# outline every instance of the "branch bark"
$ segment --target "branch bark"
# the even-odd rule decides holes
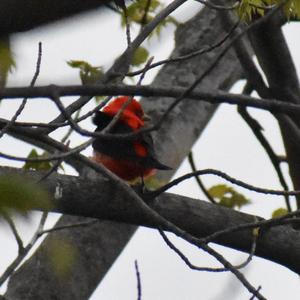
[[[269,88],[268,90],[271,97],[275,95],[277,99],[287,102],[299,104],[300,102],[300,92],[299,81],[292,57],[288,48],[279,23],[275,16],[269,22],[255,29],[251,35],[251,41],[258,60],[266,76],[268,82]],[[300,166],[300,158],[299,154],[300,150],[299,144],[295,142],[296,138],[293,134],[299,136],[291,127],[284,116],[274,114],[278,120],[282,135],[286,151],[287,159],[289,166],[290,175],[295,189],[300,188],[300,174],[299,170]],[[300,126],[299,118],[297,116],[293,118],[296,125]],[[297,196],[298,208],[300,207],[300,200]]]
[[[61,0],[59,1],[43,0],[42,5],[39,0],[2,0],[0,3],[0,36],[6,36],[12,33],[22,32],[30,30],[39,26],[47,24],[51,22],[60,20],[67,17],[73,16],[80,13],[96,9],[102,7],[106,3],[110,2],[110,0],[91,0],[87,1],[73,0]]]
[[[60,198],[52,199],[54,207],[53,211],[68,215],[75,215],[88,218],[94,218],[156,228],[161,225],[144,215],[132,199],[127,194],[120,195],[113,181],[99,178],[89,181],[83,178],[65,175],[53,174],[42,184],[50,195],[54,195],[58,185],[63,192]],[[225,229],[256,222],[262,218],[243,213],[204,201],[168,193],[163,193],[150,206],[162,216],[184,230],[199,238],[202,238]],[[258,240],[255,255],[278,263],[300,274],[300,237],[297,231],[290,225],[280,225],[261,230]],[[217,237],[214,241],[218,244],[249,253],[253,238],[252,228],[229,233]],[[26,172],[10,168],[0,168],[0,174],[21,174],[36,182],[43,175],[38,172]],[[118,224],[110,222],[111,229],[109,233],[117,234],[122,241]],[[104,235],[96,230],[98,225],[92,225],[93,238],[98,238],[101,242]],[[39,277],[47,279],[46,274],[50,272],[41,263],[40,267],[44,268]],[[69,230],[78,234],[90,229],[81,229],[73,228]],[[22,276],[18,273],[13,278],[13,282],[19,282]],[[83,246],[72,239],[74,246],[79,248]],[[61,238],[66,238],[64,233],[54,233]],[[53,233],[46,239],[51,241]],[[86,235],[86,243],[91,239]],[[29,271],[25,264],[24,269]],[[114,249],[109,249],[114,253]]]

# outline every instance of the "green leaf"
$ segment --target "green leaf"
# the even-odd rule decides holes
[[[11,72],[16,65],[15,62],[13,55],[11,51],[10,45],[9,41],[4,39],[0,39],[0,87],[5,85],[9,72]]]
[[[253,17],[264,16],[268,12],[270,7],[275,5],[279,5],[283,2],[279,0],[241,0],[238,7],[236,9],[238,16],[243,20],[247,22],[251,21]],[[300,7],[299,0],[290,0],[285,3],[283,7],[283,11],[288,19],[291,17],[298,18],[300,17]]]
[[[22,177],[15,175],[10,175],[8,176],[0,176],[0,215],[1,215],[13,212],[24,214],[28,213],[30,210],[35,209],[49,210],[52,206],[49,199],[48,193],[45,191],[38,185],[34,183],[30,182]]]
[[[95,102],[98,104],[106,99],[107,96],[95,96]]]
[[[51,169],[53,165],[50,161],[38,161],[36,162],[32,161],[28,161],[24,164],[23,169],[28,170],[45,171]],[[46,153],[39,155],[37,151],[34,149],[32,149],[28,155],[27,158],[42,158],[46,157]]]
[[[235,205],[233,199],[230,197],[222,197],[218,203],[218,204],[228,208],[234,208]]]
[[[49,261],[52,268],[57,277],[62,280],[66,278],[71,272],[76,261],[77,253],[76,249],[72,243],[68,241],[61,239],[56,238],[52,238],[48,248],[47,247],[48,257]]]
[[[276,218],[281,217],[287,214],[288,214],[288,210],[285,208],[279,208],[275,210],[274,210],[272,214],[272,218]]]
[[[298,21],[300,17],[300,2],[299,0],[295,0],[294,3],[294,10],[296,17],[297,15]]]
[[[218,185],[212,186],[209,190],[208,188],[208,192],[212,197],[221,198],[222,198],[225,193],[227,193],[230,188],[227,186],[223,184]]]
[[[87,65],[88,65],[88,63],[84,61],[74,60],[69,60],[71,61],[67,61],[67,63],[70,67],[74,68],[78,68],[82,69],[83,68]]]
[[[137,66],[146,62],[149,56],[149,54],[148,50],[143,47],[138,47],[140,48],[137,48],[133,56],[132,63],[130,63],[134,66]]]
[[[221,205],[230,208],[240,208],[250,203],[250,200],[245,197],[245,196],[233,189],[233,188],[223,184],[219,184],[221,185],[216,185],[211,187],[208,191],[208,192],[213,198],[217,198],[217,202]]]
[[[82,83],[93,83],[103,76],[103,69],[101,66],[97,67],[92,66],[92,65],[85,61],[79,60],[71,60],[66,63],[71,67],[77,69],[79,69],[79,75],[81,79]]]
[[[233,191],[232,194],[232,198],[234,205],[234,207],[236,207],[240,209],[241,207],[246,205],[250,203],[250,200],[248,199],[243,195],[242,194],[235,191]]]
[[[148,0],[140,0],[135,2],[127,7],[127,17],[129,23],[135,23],[140,25],[144,25],[152,21],[155,16],[165,7],[160,1],[156,0],[150,0],[150,5],[148,8]],[[150,39],[154,34],[159,35],[163,27],[164,27],[168,24],[173,24],[176,26],[179,24],[174,17],[168,17],[163,20],[149,36]],[[125,27],[126,23],[124,12],[122,13],[121,23],[122,27]],[[146,13],[146,18],[145,16]]]
[[[148,5],[148,0],[140,0],[133,3],[127,7],[127,14],[129,23],[133,22],[138,24],[142,24],[143,18],[144,20],[145,10]],[[157,13],[159,10],[163,8],[159,0],[152,0],[148,9],[147,13],[146,24],[152,20],[153,19],[153,15]],[[122,21],[121,23],[124,28],[125,25],[125,16],[123,11],[122,17]]]

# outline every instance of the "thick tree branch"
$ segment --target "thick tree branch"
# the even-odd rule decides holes
[[[143,213],[132,198],[117,189],[113,181],[100,179],[88,181],[83,178],[64,175],[53,174],[43,182],[43,186],[49,191],[50,195],[54,195],[57,188],[61,189],[61,197],[52,200],[55,206],[53,211],[71,215],[76,215],[91,218],[103,219],[156,228],[161,225],[156,221]],[[257,220],[262,220],[261,218],[232,210],[218,205],[169,193],[165,193],[159,196],[150,206],[162,216],[184,230],[199,238],[205,237],[228,228],[248,224],[255,224]],[[300,235],[289,225],[281,225],[263,229],[257,242],[256,255],[278,263],[299,274],[300,270]],[[221,245],[250,253],[253,237],[253,231],[245,226],[244,230],[231,232],[217,236],[213,241]],[[15,169],[1,168],[1,174],[20,173],[25,176],[25,172]],[[37,172],[27,173],[32,180],[36,181],[41,175]],[[276,224],[276,219],[272,225]]]
[[[5,36],[13,33],[27,31],[39,26],[84,12],[97,9],[110,2],[110,0],[91,0],[87,1],[75,0],[43,0],[42,5],[39,0],[1,0],[0,5],[0,36]]]
[[[299,82],[298,78],[291,54],[286,43],[282,30],[277,21],[277,16],[272,16],[269,21],[254,28],[250,35],[252,44],[259,62],[267,78],[271,95],[277,95],[277,99],[283,99],[290,102],[299,103]]]

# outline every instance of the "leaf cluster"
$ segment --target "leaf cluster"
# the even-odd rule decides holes
[[[147,24],[153,20],[154,16],[162,10],[165,6],[158,0],[140,0],[133,3],[127,7],[127,18],[129,23],[134,23],[143,26]],[[177,26],[179,24],[175,18],[169,16],[162,21],[156,28],[153,33],[149,37],[155,34],[159,36],[163,28],[165,28],[168,24],[172,24]],[[121,24],[125,28],[126,22],[125,12],[122,13]]]
[[[254,18],[258,17],[263,16],[272,8],[278,5],[281,5],[282,1],[278,0],[240,0],[240,4],[236,9],[238,16],[243,20],[249,22]],[[283,11],[288,19],[293,18],[299,19],[300,15],[300,0],[288,0],[283,6]]]
[[[15,61],[8,41],[3,39],[1,40],[0,38],[0,87],[5,85],[7,78],[8,74],[16,67]]]
[[[51,169],[53,165],[50,161],[26,161],[23,167],[23,169],[28,170],[42,171],[46,171]],[[40,158],[44,158],[47,156],[46,153],[39,155],[37,151],[38,150],[32,149],[28,155],[27,158],[32,159]]]
[[[77,69],[79,69],[79,75],[81,80],[83,84],[91,83],[95,83],[100,78],[103,76],[103,68],[100,66],[93,66],[89,63],[85,61],[81,60],[71,60],[66,63],[71,67]]]
[[[9,214],[16,212],[21,214],[26,215],[30,210],[39,208],[42,209],[47,210],[51,209],[51,206],[48,195],[41,186],[28,181],[22,177],[14,175],[8,176],[0,176],[0,217]]]
[[[243,195],[235,190],[231,187],[224,184],[218,184],[220,185],[215,185],[211,187],[208,191],[209,194],[216,200],[217,200],[217,203],[223,206],[230,208],[237,208],[239,209],[244,206],[252,202]]]

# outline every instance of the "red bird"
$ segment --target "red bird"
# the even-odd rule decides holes
[[[124,180],[129,181],[133,181],[139,177],[144,178],[154,175],[157,169],[166,170],[170,170],[171,168],[159,162],[156,158],[154,150],[152,137],[149,133],[145,133],[132,140],[112,140],[96,139],[92,145],[94,150],[93,159],[97,162],[102,164],[108,169]],[[119,119],[110,132],[118,134],[126,134],[138,131],[139,129],[144,128],[146,117],[140,103],[133,98],[123,111]],[[95,131],[101,131],[111,122],[113,118],[128,100],[129,96],[123,96],[115,99],[104,107],[102,111],[97,111],[92,121],[97,127]]]

